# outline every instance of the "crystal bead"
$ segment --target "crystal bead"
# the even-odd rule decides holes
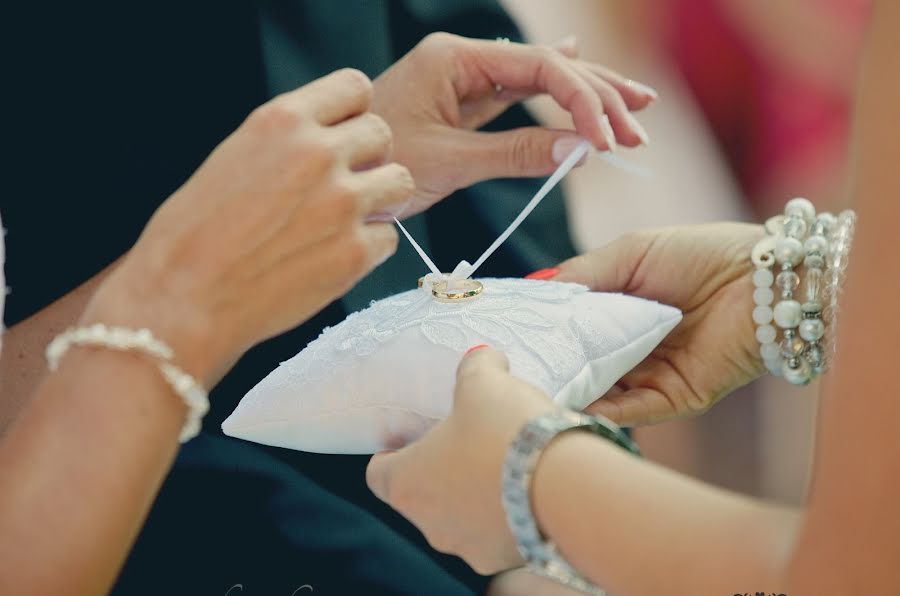
[[[815,369],[821,367],[824,355],[821,347],[817,344],[811,344],[807,349],[804,356],[808,363]]]
[[[756,336],[758,341],[762,344],[771,343],[775,341],[777,334],[775,327],[770,324],[768,325],[763,325],[758,327],[756,331]]]
[[[796,328],[802,319],[801,306],[799,302],[792,300],[784,300],[775,305],[774,312],[774,319],[777,325],[783,329]]]
[[[790,291],[794,291],[799,286],[800,282],[799,276],[792,271],[784,271],[779,273],[776,279],[776,285],[783,290]]]
[[[798,337],[788,338],[783,339],[780,345],[781,354],[784,358],[789,359],[796,358],[802,355],[803,351],[806,346],[806,343]]]
[[[760,288],[766,288],[771,287],[774,281],[774,274],[768,269],[757,269],[753,274],[753,282],[755,287]]]
[[[754,308],[752,315],[753,321],[758,325],[767,325],[771,323],[774,315],[773,310],[770,306],[761,305]]]
[[[828,212],[824,212],[818,214],[816,218],[816,225],[822,227],[825,233],[824,235],[833,230],[837,222],[837,218],[832,214]]]
[[[774,291],[770,288],[755,288],[753,295],[754,304],[761,306],[769,306],[774,300]]]
[[[810,301],[803,304],[801,308],[804,318],[811,318],[820,316],[822,312],[822,303],[815,301]]]
[[[783,231],[786,236],[793,238],[800,239],[805,236],[807,229],[807,224],[804,219],[797,217],[790,217],[785,220],[783,227]]]
[[[764,361],[773,361],[779,359],[781,356],[780,346],[774,342],[765,343],[760,345],[760,354]]]
[[[806,297],[808,302],[815,302],[818,296],[822,274],[822,269],[811,269],[807,271],[806,280]]]

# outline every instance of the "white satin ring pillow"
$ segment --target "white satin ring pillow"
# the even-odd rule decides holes
[[[580,409],[591,403],[650,353],[681,319],[681,312],[670,306],[619,294],[595,293],[578,284],[516,279],[483,279],[484,292],[476,298],[450,304],[439,302],[419,288],[372,303],[371,307],[347,317],[341,324],[326,330],[295,357],[281,364],[247,394],[221,428],[228,435],[264,444],[312,452],[342,454],[370,454],[386,449],[388,439],[414,440],[451,411],[456,368],[465,349],[484,342],[508,355],[512,374],[537,386],[564,406]]]

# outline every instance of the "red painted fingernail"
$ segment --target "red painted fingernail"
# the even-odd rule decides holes
[[[481,344],[470,347],[464,354],[464,356],[468,356],[471,353],[479,349],[486,348],[490,347],[489,346],[488,344]]]
[[[525,275],[525,279],[534,280],[547,280],[551,279],[555,277],[559,274],[561,270],[557,266],[552,268],[547,268],[536,271],[526,276]]]

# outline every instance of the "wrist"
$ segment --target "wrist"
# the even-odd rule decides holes
[[[160,340],[173,349],[174,363],[208,387],[227,358],[216,337],[211,315],[194,301],[173,293],[164,283],[160,283],[127,260],[100,286],[88,304],[79,322],[83,326],[99,323],[109,326],[119,326],[134,329],[147,328]]]

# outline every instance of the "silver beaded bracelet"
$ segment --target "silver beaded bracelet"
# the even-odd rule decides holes
[[[805,385],[825,371],[829,354],[833,349],[833,330],[826,341],[826,322],[833,329],[837,298],[846,266],[855,222],[855,213],[846,210],[837,218],[829,213],[817,213],[812,203],[805,198],[795,198],[787,203],[784,214],[769,219],[764,226],[769,235],[752,248],[751,258],[756,268],[753,274],[755,308],[751,316],[757,325],[756,336],[760,344],[760,353],[767,370],[775,376],[782,376],[792,384]],[[803,302],[796,296],[801,284],[800,275],[794,270],[802,264],[805,270]],[[780,301],[772,307],[776,295],[772,288],[773,282],[780,291]],[[781,329],[782,337],[778,342],[778,329]],[[827,299],[827,308],[822,307]]]
[[[124,351],[134,351],[150,357],[158,362],[158,367],[162,376],[186,405],[188,409],[187,417],[179,437],[179,442],[184,443],[195,437],[200,431],[202,419],[209,409],[208,393],[193,377],[171,363],[174,353],[168,345],[154,337],[148,329],[133,330],[121,327],[108,327],[102,324],[95,324],[88,327],[72,328],[55,337],[46,348],[46,356],[49,368],[52,372],[58,369],[60,361],[72,346],[89,346]]]
[[[561,556],[554,544],[543,537],[534,518],[530,500],[531,479],[539,458],[548,444],[560,433],[568,430],[577,429],[594,433],[635,454],[640,454],[638,447],[617,425],[605,418],[568,410],[558,410],[528,421],[519,432],[510,446],[505,458],[502,475],[502,500],[510,529],[517,543],[518,550],[532,572],[574,589],[593,596],[603,596],[605,592],[585,578]]]

